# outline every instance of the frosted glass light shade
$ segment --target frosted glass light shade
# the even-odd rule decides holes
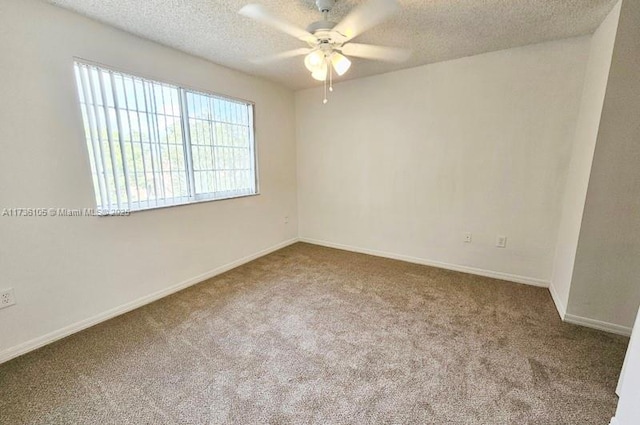
[[[346,57],[338,52],[334,52],[331,57],[331,61],[336,73],[340,76],[344,75],[349,69],[351,65],[351,61]]]
[[[323,52],[319,50],[315,50],[307,55],[304,60],[305,67],[312,73],[321,69],[325,63],[325,57]]]
[[[312,72],[312,77],[316,80],[321,81],[325,81],[327,77],[328,71],[328,67],[326,62],[324,62],[318,69]]]

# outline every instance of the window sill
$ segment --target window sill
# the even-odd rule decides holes
[[[244,194],[222,198],[208,198],[198,199],[191,201],[182,203],[162,205],[156,205],[139,209],[131,210],[130,209],[129,214],[125,215],[117,214],[99,214],[98,217],[115,217],[126,216],[143,212],[147,212],[156,210],[172,208],[200,204],[204,203],[226,201],[259,196],[260,194],[259,192],[251,194]],[[116,210],[115,208],[112,210]]]

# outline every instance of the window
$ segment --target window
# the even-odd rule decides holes
[[[255,154],[253,131],[253,104],[216,95],[208,94],[126,74],[87,63],[75,61],[75,71],[98,210],[105,212],[116,210],[141,210],[208,200],[222,199],[257,194]]]

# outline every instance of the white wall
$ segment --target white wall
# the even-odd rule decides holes
[[[0,287],[14,287],[18,304],[0,311],[0,360],[73,329],[74,324],[97,317],[119,307],[296,237],[297,229],[295,117],[293,92],[275,84],[239,73],[117,30],[47,4],[30,0],[1,0],[0,9],[0,208],[37,207],[91,208],[95,203],[73,73],[73,57],[77,56],[141,75],[255,101],[261,196],[199,204],[135,213],[128,217],[20,218],[0,217]],[[289,224],[284,224],[284,215],[291,217]]]
[[[562,197],[579,108],[591,37],[581,37],[480,55],[337,84],[325,107],[320,88],[296,92],[298,167],[299,232],[302,238],[372,252],[383,252],[398,257],[483,273],[505,273],[507,278],[546,285],[551,276]],[[507,249],[495,248],[496,235],[508,236]],[[463,232],[473,232],[472,244],[462,243]]]
[[[15,287],[18,305],[0,311],[0,361],[54,338],[176,288],[296,237],[460,269],[544,285],[550,280],[563,203],[565,211],[558,241],[569,249],[557,251],[554,282],[569,282],[571,267],[559,268],[572,262],[571,242],[579,228],[578,210],[571,198],[585,192],[586,159],[593,150],[594,119],[602,102],[607,43],[611,43],[611,15],[595,36],[570,39],[481,55],[338,84],[328,106],[322,106],[320,89],[294,93],[275,84],[231,70],[139,38],[46,4],[32,0],[1,0],[0,17],[0,207],[90,207],[95,204],[72,68],[73,56],[100,62],[132,73],[255,101],[261,196],[141,212],[125,218],[0,218],[0,287]],[[587,282],[576,298],[575,312],[599,315],[589,308],[608,288]],[[508,236],[507,249],[494,248],[497,234]],[[600,310],[608,314],[620,301],[611,297]],[[473,232],[473,243],[463,244],[462,232]],[[622,293],[630,295],[631,280],[625,279]],[[584,75],[591,48],[591,57],[585,84]],[[568,194],[562,198],[568,171]],[[561,286],[564,300],[569,287]],[[296,137],[298,169],[296,188]]]
[[[630,328],[640,303],[640,55],[640,2],[636,0],[623,0],[618,28],[587,194],[577,250],[569,300],[568,311],[570,315]]]
[[[562,205],[562,213],[554,262],[551,291],[561,316],[565,315],[568,302],[575,257],[591,168],[605,95],[620,12],[621,3],[618,3],[609,14],[592,37],[583,93],[575,135]]]

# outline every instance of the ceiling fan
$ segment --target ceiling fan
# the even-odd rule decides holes
[[[355,43],[351,40],[387,19],[400,9],[396,0],[372,0],[354,9],[340,22],[336,23],[329,20],[329,14],[337,0],[315,0],[316,5],[323,16],[322,20],[312,23],[304,30],[271,13],[267,8],[259,4],[248,4],[239,11],[240,14],[272,27],[307,43],[308,47],[288,51],[254,60],[257,63],[266,63],[304,55],[304,63],[314,79],[325,82],[325,96],[323,102],[327,104],[326,91],[328,82],[330,91],[332,91],[333,71],[341,77],[350,69],[351,63],[347,56],[392,62],[403,62],[409,58],[411,51],[407,49]]]

